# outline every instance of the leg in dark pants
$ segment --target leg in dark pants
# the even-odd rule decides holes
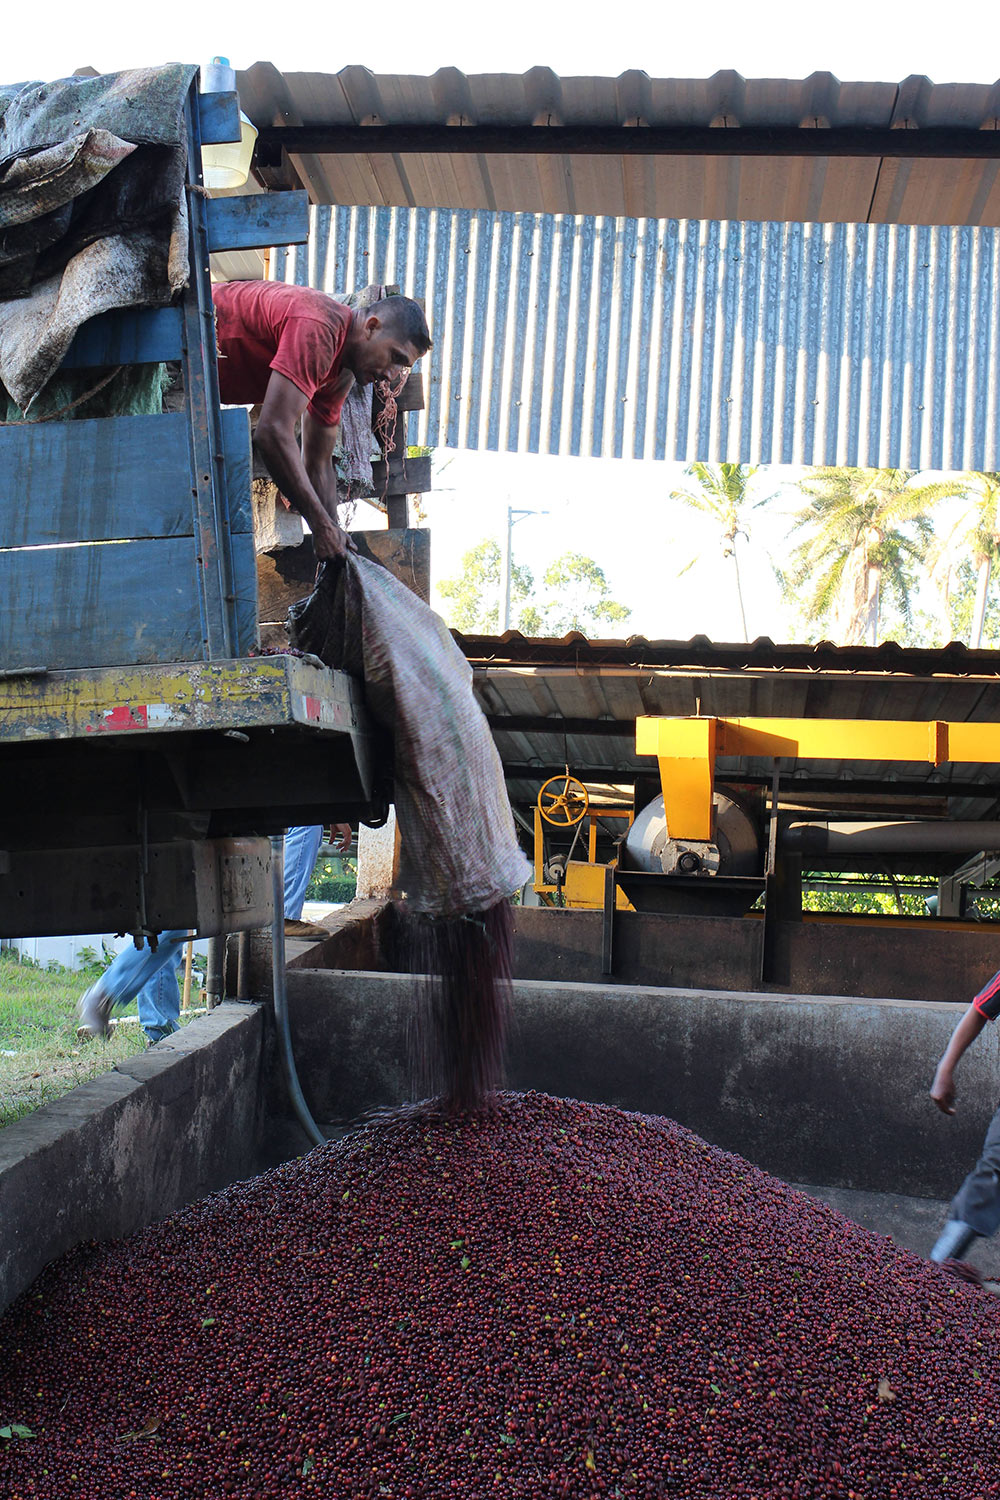
[[[966,1224],[976,1235],[984,1237],[993,1235],[1000,1227],[1000,1109],[990,1123],[979,1160],[953,1199],[948,1219]]]

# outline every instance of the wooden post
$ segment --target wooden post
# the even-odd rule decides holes
[[[193,960],[193,939],[189,939],[186,946],[184,964],[183,986],[181,1004],[181,1013],[189,1011]]]

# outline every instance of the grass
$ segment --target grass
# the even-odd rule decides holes
[[[0,1129],[47,1102],[58,1099],[80,1083],[112,1069],[117,1063],[146,1048],[146,1039],[138,1024],[117,1027],[107,1040],[77,1039],[75,1006],[79,997],[101,972],[100,967],[71,971],[56,967],[46,971],[8,951],[0,953]],[[115,1015],[137,1015],[134,1003]]]

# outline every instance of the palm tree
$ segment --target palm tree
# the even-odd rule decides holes
[[[942,543],[938,553],[937,566],[943,596],[944,612],[948,626],[951,577],[964,556],[970,556],[976,572],[976,592],[968,643],[972,649],[981,647],[988,591],[994,565],[1000,560],[1000,472],[966,472],[955,476],[955,492],[963,495],[968,501],[951,532]]]
[[[799,484],[808,501],[793,517],[792,533],[803,536],[792,555],[792,564],[787,574],[778,576],[786,588],[801,593],[807,620],[831,622],[835,639],[845,644],[877,644],[880,616],[886,597],[893,599],[906,621],[910,618],[910,595],[919,573],[926,569],[933,529],[927,513],[939,500],[956,493],[955,481],[920,485],[910,471],[895,469],[814,468]]]
[[[748,501],[748,485],[757,467],[725,463],[717,465],[696,462],[687,467],[686,474],[696,482],[692,487],[675,490],[670,495],[671,500],[679,501],[707,517],[721,528],[722,557],[732,559],[744,640],[748,638],[737,547],[739,538],[749,541],[747,512],[766,503],[765,499]],[[681,571],[685,572],[699,559],[697,554]]]

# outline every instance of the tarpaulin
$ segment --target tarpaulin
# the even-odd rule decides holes
[[[188,278],[185,99],[196,70],[190,66],[172,65],[102,76],[0,87],[0,378],[19,408],[26,410],[60,363],[80,323],[113,307],[166,304],[185,285]]]

